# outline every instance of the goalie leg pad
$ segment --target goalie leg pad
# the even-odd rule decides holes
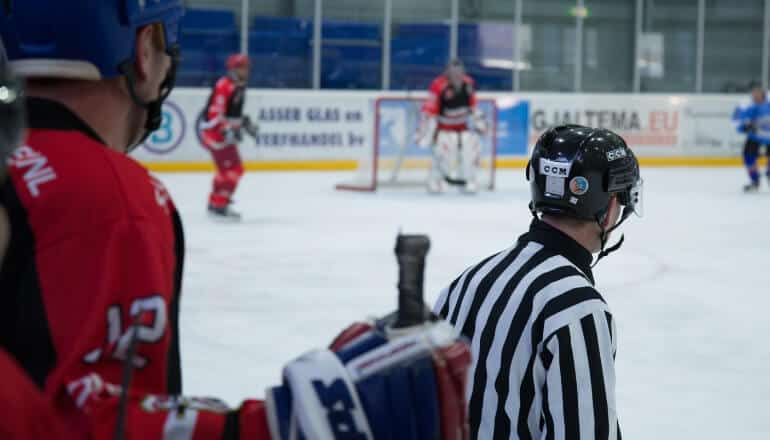
[[[480,165],[481,143],[480,139],[476,133],[471,131],[465,131],[460,134],[462,145],[462,149],[460,153],[461,159],[461,163],[462,175],[465,180],[475,183],[478,169]]]
[[[437,180],[443,180],[444,177],[457,178],[457,168],[460,146],[460,134],[455,131],[442,130],[438,133],[436,145],[434,148],[431,171],[431,178]]]
[[[422,148],[430,148],[434,143],[437,126],[436,117],[423,115],[414,140],[417,145]]]

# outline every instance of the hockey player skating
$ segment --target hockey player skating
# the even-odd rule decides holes
[[[31,419],[0,420],[0,429],[12,424],[21,431],[16,438],[160,439],[164,438],[239,439],[427,438],[467,439],[463,399],[465,371],[469,361],[467,347],[445,323],[433,321],[402,328],[390,320],[358,323],[345,330],[329,349],[311,352],[286,365],[283,383],[268,390],[268,401],[247,400],[239,408],[228,408],[217,401],[182,397],[178,320],[184,250],[183,228],[169,193],[142,166],[125,155],[159,125],[161,105],[172,89],[178,54],[178,24],[183,12],[182,0],[106,0],[94,1],[20,0],[0,5],[0,32],[14,70],[27,80],[29,130],[24,143],[11,155],[0,201],[9,222],[0,228],[9,239],[0,273],[0,347],[14,359],[0,355],[0,369],[19,394],[0,393],[0,404],[13,410],[2,412],[7,416],[32,417],[41,422],[33,427],[19,422]],[[12,123],[3,116],[2,127]]]
[[[763,144],[767,149],[770,144],[770,103],[767,99],[766,91],[760,87],[755,87],[751,92],[751,104],[745,107],[736,109],[733,116],[739,132],[747,135],[743,151],[743,160],[749,176],[750,182],[744,186],[744,192],[754,192],[759,189],[760,175],[757,162],[760,154],[760,148]],[[770,150],[766,150],[766,156],[768,160],[766,175],[770,184]]]
[[[252,136],[256,136],[256,129],[248,117],[244,117],[243,112],[250,69],[249,57],[242,54],[232,54],[226,61],[227,74],[218,80],[213,88],[199,123],[200,139],[212,155],[216,168],[212,191],[209,197],[208,206],[209,213],[216,217],[234,220],[240,219],[240,214],[232,209],[233,195],[244,172],[238,147],[243,138],[243,130]]]
[[[427,148],[432,148],[432,162],[427,184],[429,193],[442,193],[448,184],[458,185],[471,194],[477,192],[479,187],[477,177],[481,151],[481,145],[479,135],[485,133],[488,128],[484,117],[476,107],[475,83],[465,72],[462,62],[456,58],[448,64],[444,73],[433,81],[429,90],[429,95],[422,107],[422,120],[416,137],[418,145]]]
[[[442,293],[435,307],[436,313],[447,319],[471,341],[474,364],[469,375],[469,411],[471,438],[503,440],[512,439],[602,440],[621,439],[615,397],[615,374],[614,361],[617,345],[617,333],[614,319],[604,299],[594,287],[592,268],[593,253],[598,253],[597,261],[618,248],[623,241],[606,248],[610,234],[634,213],[641,215],[641,181],[637,159],[621,137],[608,130],[569,125],[549,129],[536,141],[527,172],[532,197],[530,207],[534,218],[529,230],[511,247],[469,268]]]

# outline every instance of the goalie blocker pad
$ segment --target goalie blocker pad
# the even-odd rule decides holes
[[[273,439],[307,438],[312,439],[414,439],[435,438],[441,432],[441,438],[465,438],[456,431],[464,429],[464,380],[457,381],[458,371],[451,371],[453,361],[461,365],[459,376],[463,378],[471,356],[465,344],[456,342],[456,331],[444,321],[423,326],[411,334],[389,341],[383,329],[376,329],[356,336],[347,343],[343,343],[336,353],[329,350],[312,351],[291,362],[284,370],[284,385],[267,390],[267,402],[269,423]]]

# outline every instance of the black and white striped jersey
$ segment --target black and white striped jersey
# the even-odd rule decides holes
[[[435,307],[435,313],[446,319],[470,340],[473,357],[468,384],[469,416],[472,439],[621,439],[616,413],[614,356],[616,352],[616,333],[613,318],[603,298],[594,288],[590,253],[567,235],[539,220],[534,220],[528,233],[520,237],[515,246],[487,258],[464,272],[442,292]]]

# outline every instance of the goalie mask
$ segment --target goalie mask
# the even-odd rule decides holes
[[[533,214],[543,213],[597,222],[600,226],[607,216],[611,197],[616,195],[623,209],[619,221],[608,229],[601,228],[601,249],[597,261],[620,247],[623,241],[622,235],[617,245],[605,249],[608,235],[634,213],[639,216],[643,215],[642,186],[638,162],[633,152],[621,137],[609,130],[592,128],[576,125],[565,125],[549,129],[539,139],[534,147],[527,171],[532,197],[530,208]]]
[[[445,70],[445,75],[449,81],[455,89],[459,89],[463,84],[465,77],[465,68],[463,62],[458,58],[453,58],[448,64]]]

